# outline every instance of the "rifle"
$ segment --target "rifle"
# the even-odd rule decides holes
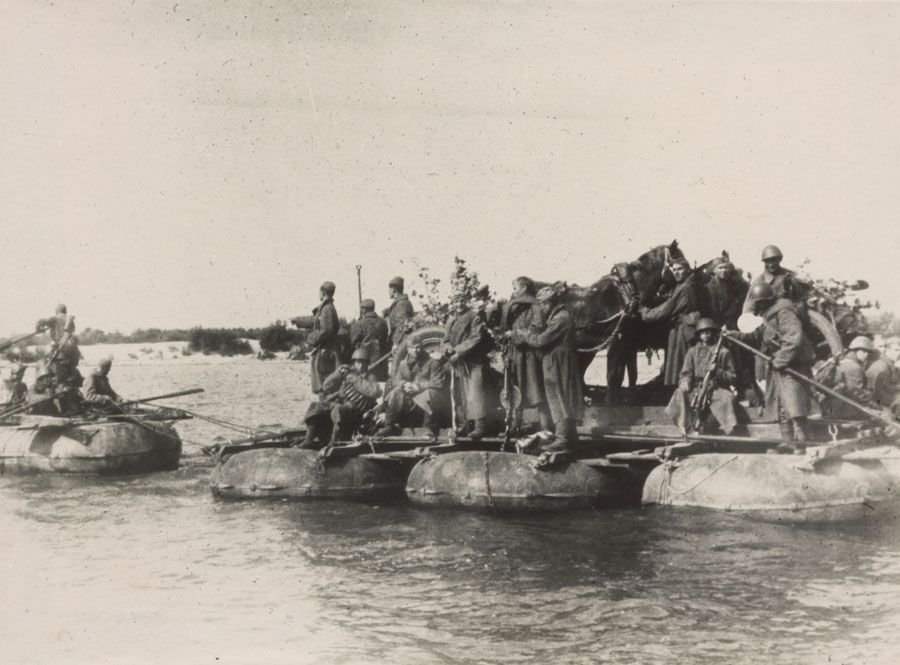
[[[363,297],[362,299],[361,276],[361,270],[362,266],[357,264],[355,267],[357,275],[358,291],[358,295],[359,305],[361,308]]]
[[[694,395],[691,401],[690,406],[693,414],[692,425],[695,431],[699,432],[702,425],[702,416],[709,407],[715,387],[715,375],[718,368],[719,354],[724,337],[720,332],[714,351],[712,358],[712,367],[706,371],[699,390]]]
[[[512,376],[512,366],[513,344],[511,340],[507,340],[504,356],[504,371],[503,373],[504,385],[503,389],[506,396],[505,415],[505,426],[501,451],[506,451],[511,441],[512,433],[515,423],[515,398],[513,393]]]
[[[879,410],[863,404],[840,393],[786,366],[782,371],[796,379],[801,381],[826,394],[850,405],[874,419],[888,426],[892,430],[896,430],[900,422],[892,416],[888,410]],[[770,363],[774,361],[772,357],[757,349],[733,337],[727,336],[730,342],[747,350]]]
[[[0,344],[0,352],[3,352],[19,343],[37,335],[41,334],[42,331],[35,331],[11,340],[9,340]]]

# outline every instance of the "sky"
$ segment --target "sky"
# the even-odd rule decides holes
[[[895,267],[900,236],[900,5],[888,3],[731,3],[351,1],[266,2],[148,2],[144,0],[0,1],[0,235],[2,239],[0,335],[23,331],[64,301],[80,326],[127,332],[139,327],[256,326],[310,312],[323,279],[337,282],[337,310],[348,317],[356,314],[356,265],[362,265],[363,295],[387,306],[387,281],[397,273],[414,289],[419,264],[446,278],[459,254],[500,294],[517,275],[587,284],[652,247],[677,239],[690,260],[702,263],[727,248],[738,266],[756,274],[763,245],[778,244],[789,268],[809,258],[809,271],[818,276],[867,279],[871,297],[900,313]]]

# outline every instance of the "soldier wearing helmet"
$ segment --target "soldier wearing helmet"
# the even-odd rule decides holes
[[[390,350],[390,343],[388,325],[375,311],[375,302],[370,299],[363,299],[360,304],[360,318],[350,324],[350,340],[352,348],[357,349],[362,348],[367,351],[371,362],[379,359]],[[388,367],[386,363],[382,363],[374,373],[378,381],[385,381],[388,376]]]
[[[768,282],[757,282],[752,285],[748,293],[748,302],[753,313],[762,317],[763,323],[753,332],[726,331],[728,335],[759,349],[773,359],[767,367],[765,403],[771,415],[777,414],[783,441],[778,452],[803,452],[807,439],[807,421],[811,407],[811,395],[807,384],[785,372],[787,368],[811,377],[811,368],[815,360],[812,344],[805,334],[799,307],[786,298],[778,298],[775,290]]]
[[[60,386],[69,385],[77,388],[82,384],[83,379],[77,369],[81,356],[75,335],[75,317],[67,314],[67,306],[61,303],[56,306],[54,316],[37,320],[35,328],[37,332],[47,332],[51,340],[51,345],[47,360],[47,364],[54,374],[56,384]]]
[[[786,298],[793,302],[805,305],[805,295],[804,290],[793,272],[782,267],[781,264],[783,257],[781,250],[776,245],[769,245],[763,249],[761,259],[764,265],[764,269],[751,283],[751,289],[755,284],[765,283],[771,286],[775,293],[777,298]],[[743,311],[749,313],[752,309],[749,294],[744,303]]]
[[[319,293],[320,303],[312,312],[314,319],[311,331],[307,334],[306,341],[313,349],[310,365],[311,381],[311,388],[314,393],[321,391],[323,380],[335,371],[339,363],[339,341],[340,323],[333,299],[336,288],[334,282],[326,281],[321,285]]]
[[[384,317],[388,324],[391,344],[396,347],[407,333],[408,325],[412,320],[415,314],[414,309],[408,297],[404,292],[404,278],[397,276],[389,280],[389,296],[391,300],[390,306],[384,310]]]
[[[108,376],[112,365],[112,357],[105,357],[99,361],[96,368],[88,378],[84,392],[85,401],[94,407],[104,411],[119,412],[123,411],[117,405],[121,400],[120,396],[112,389]]]
[[[431,440],[436,440],[441,422],[445,420],[449,412],[448,370],[446,364],[438,354],[430,355],[422,345],[410,344],[407,349],[406,356],[398,365],[394,386],[386,395],[384,400],[385,414],[384,424],[376,434],[385,435],[397,433],[400,427],[407,426],[415,427],[420,425],[430,430]]]
[[[707,416],[711,415],[725,434],[730,434],[737,423],[732,388],[736,382],[736,371],[732,352],[727,348],[717,344],[721,328],[710,318],[700,318],[696,327],[697,343],[688,350],[680,375],[679,383],[665,411],[680,428],[683,434],[687,433],[689,420],[700,421],[702,431],[711,423]],[[708,376],[708,405],[702,404],[697,407],[703,412],[692,414],[691,406]]]
[[[859,402],[868,403],[874,402],[883,407],[890,407],[896,396],[896,383],[893,369],[878,353],[871,339],[865,336],[858,336],[851,341],[846,352],[838,364],[835,372],[833,384],[836,390]],[[823,413],[834,418],[866,418],[866,414],[845,403],[833,398],[828,398],[823,404]]]
[[[352,353],[352,366],[341,365],[323,381],[318,402],[311,403],[305,417],[307,428],[306,438],[299,447],[309,449],[321,448],[330,441],[349,440],[360,428],[364,422],[364,417],[376,404],[376,400],[381,394],[381,390],[373,375],[368,371],[369,355],[365,349],[359,348]]]
[[[17,406],[24,402],[28,391],[26,385],[22,380],[26,369],[24,365],[16,363],[10,367],[9,376],[0,383],[0,409],[5,409]]]

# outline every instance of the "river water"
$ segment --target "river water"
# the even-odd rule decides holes
[[[511,517],[423,509],[400,503],[376,506],[347,503],[223,502],[212,499],[207,485],[211,467],[198,446],[228,432],[197,420],[177,424],[187,443],[179,471],[132,478],[0,477],[0,561],[3,577],[0,622],[3,663],[389,663],[396,665],[464,663],[889,663],[900,651],[900,524],[873,522],[826,527],[765,524],[714,512],[668,509],[594,511],[560,516]],[[115,366],[111,379],[121,394],[140,396],[200,385],[207,392],[179,400],[180,406],[241,423],[299,425],[308,384],[306,363],[177,364]]]

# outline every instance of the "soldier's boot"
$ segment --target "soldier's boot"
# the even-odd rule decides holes
[[[779,420],[779,427],[781,435],[782,443],[780,443],[771,451],[780,454],[793,454],[794,430],[793,423],[788,419]]]
[[[473,421],[474,425],[472,430],[468,436],[470,440],[474,441],[478,441],[482,439],[486,434],[486,428],[485,419],[477,419]]]
[[[321,438],[321,427],[307,422],[307,431],[303,442],[296,447],[303,449],[316,450],[323,446],[316,440]]]
[[[804,417],[792,418],[794,430],[795,442],[793,445],[793,452],[796,454],[801,454],[805,453],[806,445],[808,441],[807,424],[807,418]]]

